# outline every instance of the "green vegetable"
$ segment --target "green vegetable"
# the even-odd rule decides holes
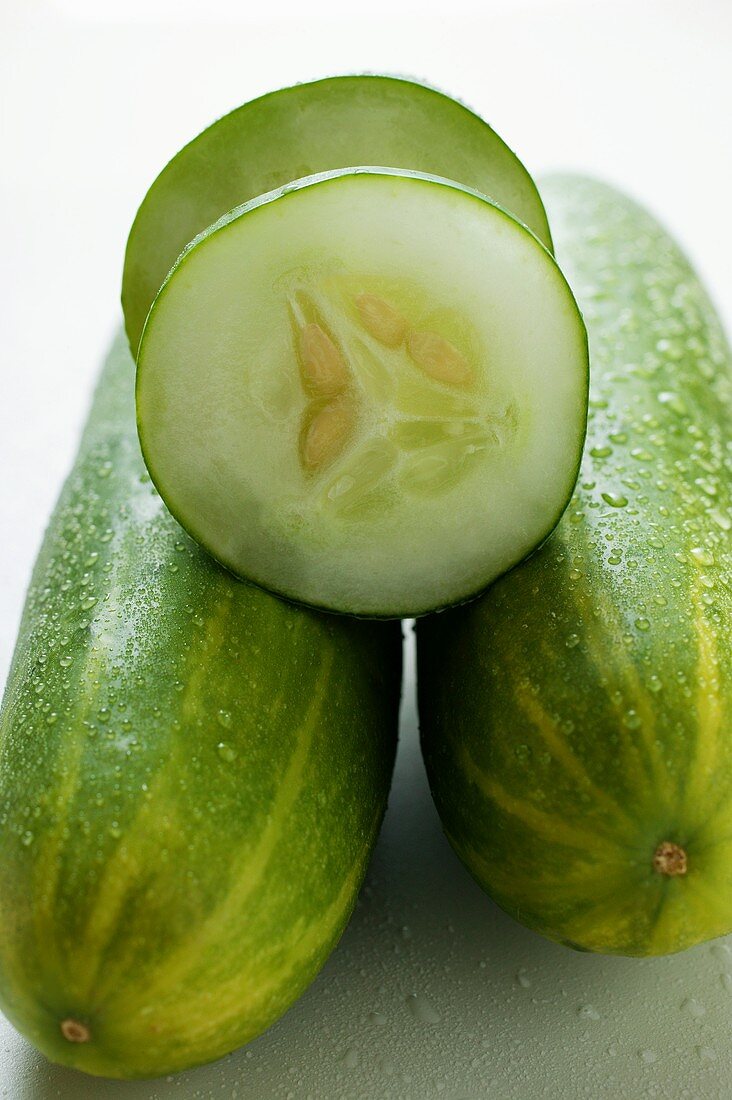
[[[707,295],[675,244],[647,213],[610,188],[586,180],[559,177],[544,188],[560,260],[583,305],[589,330],[593,377],[587,447],[576,495],[556,533],[540,552],[473,605],[419,624],[419,683],[423,749],[434,796],[447,834],[468,869],[503,908],[529,926],[554,939],[585,950],[632,955],[671,953],[732,930],[732,566],[730,512],[732,392],[730,351]]]
[[[122,298],[130,346],[136,352],[147,312],[173,263],[191,240],[231,208],[297,179],[318,172],[361,165],[376,165],[417,170],[449,177],[491,196],[529,226],[549,248],[551,240],[544,210],[532,179],[518,159],[488,125],[458,102],[420,83],[383,76],[343,76],[282,89],[246,104],[214,123],[176,155],[153,183],[140,208],[130,234],[125,262]]]
[[[525,227],[482,196],[434,176],[361,168],[311,177],[238,208],[200,236],[179,260],[153,304],[138,355],[137,413],[143,452],[153,479],[170,510],[193,536],[234,573],[294,600],[341,612],[388,617],[418,614],[469,598],[529,553],[551,532],[570,497],[576,479],[586,424],[587,350],[585,329],[570,290],[551,255]]]
[[[166,512],[144,472],[133,427],[133,364],[119,339],[103,375],[80,452],[47,532],[30,588],[0,722],[0,1006],[14,1024],[50,1058],[94,1074],[131,1078],[164,1074],[216,1058],[255,1036],[281,1015],[314,977],[341,933],[353,905],[385,806],[395,747],[400,674],[400,627],[330,618],[292,607],[232,579],[191,543]]]

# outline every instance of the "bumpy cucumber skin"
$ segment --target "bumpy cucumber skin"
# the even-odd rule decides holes
[[[477,603],[418,624],[420,733],[432,790],[448,838],[472,874],[503,908],[535,931],[579,949],[627,955],[671,953],[732,930],[732,601],[731,492],[732,357],[714,308],[682,253],[654,219],[616,191],[590,180],[558,176],[542,187],[557,242],[558,257],[583,306],[590,335],[592,375],[588,440],[577,492],[560,526],[541,552],[502,579]],[[680,845],[687,853],[687,874],[667,877],[652,868],[653,853],[664,840]]]
[[[90,1073],[115,1077],[145,1077],[168,1073],[219,1057],[258,1034],[282,1014],[314,977],[345,927],[384,811],[395,752],[402,644],[398,624],[365,624],[300,610],[232,579],[194,545],[166,512],[143,469],[133,423],[133,363],[120,336],[104,371],[78,457],[49,526],[33,576],[0,719],[0,1006],[19,1030],[51,1059]],[[63,1038],[60,1023],[77,1019],[91,1032],[91,1042],[73,1043]]]
[[[489,195],[514,213],[551,249],[551,238],[544,208],[531,176],[511,150],[485,122],[459,102],[420,82],[378,75],[337,76],[282,89],[244,104],[207,128],[173,158],[154,181],[138,211],[129,236],[123,276],[122,300],[129,343],[135,355],[148,309],[174,262],[191,239],[231,208],[309,174],[366,164],[412,169],[449,177]]]

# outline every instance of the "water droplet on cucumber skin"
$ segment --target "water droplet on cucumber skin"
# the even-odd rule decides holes
[[[705,548],[697,546],[692,548],[689,552],[690,556],[694,558],[698,563],[707,566],[713,566],[715,561],[712,551]]]
[[[601,493],[602,500],[611,507],[618,508],[623,508],[627,506],[628,502],[627,498],[621,494],[605,491]]]
[[[720,529],[726,532],[730,531],[732,528],[732,520],[730,517],[715,509],[709,512],[709,516]]]
[[[681,1007],[694,1018],[699,1019],[706,1015],[706,1008],[703,1003],[692,997],[687,997],[682,1003]]]
[[[415,993],[410,993],[406,999],[406,1003],[412,1014],[417,1021],[423,1024],[430,1025],[435,1025],[441,1022],[441,1016],[429,1000],[422,995]]]

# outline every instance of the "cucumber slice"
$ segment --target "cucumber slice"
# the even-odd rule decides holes
[[[485,193],[514,213],[550,248],[551,241],[545,212],[532,178],[514,154],[483,120],[455,100],[417,82],[382,76],[366,75],[329,78],[276,91],[243,105],[207,128],[170,161],[148,191],[130,232],[125,261],[122,295],[127,334],[133,353],[137,350],[144,321],[154,298],[173,263],[193,237],[233,207],[305,175],[364,164],[381,164],[446,176]]]
[[[526,228],[486,198],[444,179],[364,167],[306,178],[233,211],[193,242],[172,271],[151,309],[139,349],[137,392],[138,423],[142,447],[152,478],[171,511],[189,532],[234,573],[291,599],[340,612],[383,617],[417,615],[468,599],[529,553],[554,527],[572,492],[584,439],[588,374],[586,335],[573,295],[551,255]]]

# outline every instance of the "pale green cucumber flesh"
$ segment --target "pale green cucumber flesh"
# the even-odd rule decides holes
[[[74,468],[51,520],[34,572],[0,718],[0,1007],[20,1031],[51,1059],[95,1075],[150,1078],[218,1058],[262,1031],[286,1010],[316,974],[348,920],[385,805],[396,740],[401,644],[398,625],[360,622],[297,609],[231,577],[196,546],[169,516],[147,478],[135,433],[132,362],[121,335],[104,372]]]
[[[551,531],[572,493],[586,427],[587,338],[573,296],[551,255],[527,229],[482,196],[432,177],[363,168],[311,178],[240,208],[195,241],[168,278],[150,313],[138,354],[137,423],[148,469],[169,508],[189,532],[234,573],[296,601],[356,615],[395,617],[421,614],[469,598],[532,551]]]
[[[419,624],[420,725],[431,785],[447,835],[473,875],[507,911],[544,935],[586,950],[632,956],[670,953],[732,931],[732,356],[707,292],[678,248],[652,217],[621,194],[591,180],[559,177],[543,185],[557,245],[557,255],[581,302],[591,338],[592,378],[587,444],[576,493],[555,534],[534,557],[497,583],[479,602]]]
[[[130,347],[136,352],[146,315],[168,271],[190,240],[230,209],[293,180],[314,173],[365,164],[411,169],[449,177],[490,196],[530,227],[549,248],[552,242],[542,203],[532,179],[519,160],[487,124],[461,104],[425,85],[404,79],[367,75],[329,78],[276,91],[238,108],[209,127],[176,155],[153,183],[141,206],[131,231],[126,252],[122,298]]]

